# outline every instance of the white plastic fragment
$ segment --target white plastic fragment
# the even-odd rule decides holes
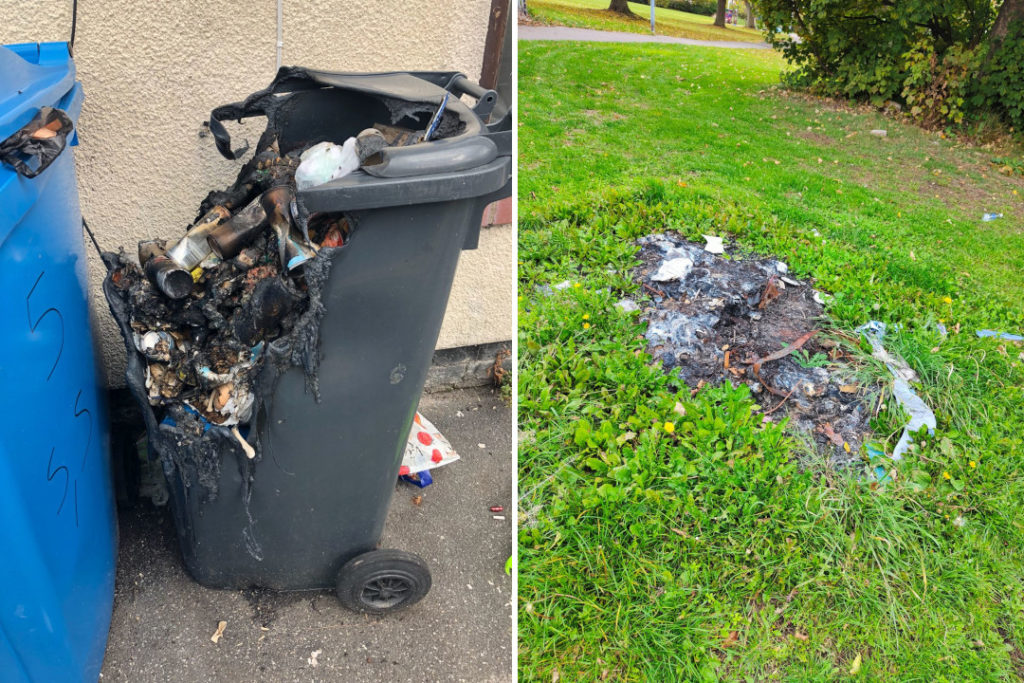
[[[872,346],[874,357],[885,362],[894,377],[893,395],[911,417],[893,451],[892,460],[900,460],[911,445],[913,439],[911,435],[926,425],[930,434],[934,434],[936,420],[933,412],[913,390],[907,382],[916,380],[916,373],[900,358],[892,355],[884,349],[881,342],[887,326],[879,321],[871,321],[856,329],[858,333],[864,334]]]
[[[694,264],[691,259],[685,257],[681,257],[665,261],[651,278],[654,282],[662,282],[685,279],[692,269]]]
[[[254,459],[256,454],[254,449],[241,435],[236,425],[231,427],[231,434],[237,439],[248,459]]]
[[[170,361],[170,351],[174,350],[176,345],[175,341],[172,335],[165,331],[149,331],[143,334],[134,333],[134,341],[137,349],[150,360],[166,362]]]
[[[615,303],[615,306],[624,312],[631,312],[639,310],[640,306],[633,300],[628,298],[625,298]]]
[[[709,235],[703,235],[706,241],[705,250],[706,251],[713,254],[723,254],[724,252],[723,238]]]
[[[359,161],[356,149],[356,141],[355,137],[349,137],[341,146],[330,142],[323,142],[311,147],[301,154],[300,163],[295,173],[296,186],[298,190],[305,190],[345,176],[359,167]]]
[[[893,394],[910,415],[910,420],[905,427],[902,435],[893,452],[893,460],[899,460],[908,449],[912,441],[911,433],[916,432],[923,426],[927,426],[929,434],[933,434],[936,426],[935,416],[931,410],[913,390],[905,380],[898,377],[894,379]]]
[[[870,131],[870,134],[880,137],[887,137],[887,130],[883,129],[874,129]]]
[[[813,300],[818,303],[823,305],[832,298],[831,295],[825,294],[816,290],[815,290],[813,294]]]

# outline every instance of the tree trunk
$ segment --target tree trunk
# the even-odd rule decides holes
[[[628,6],[628,0],[610,0],[608,11],[614,12],[630,16],[635,16],[635,15]]]
[[[756,28],[756,23],[753,11],[753,9],[749,0],[744,0],[744,2],[746,13],[746,28]]]
[[[717,5],[717,10],[714,23],[714,26],[725,28],[726,2],[728,0],[718,0]]]
[[[1013,23],[1024,21],[1024,0],[1005,0],[1000,8],[996,19],[989,33],[989,39],[994,49],[1000,45],[1007,34],[1010,26]]]

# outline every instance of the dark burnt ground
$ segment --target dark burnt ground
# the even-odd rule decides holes
[[[870,436],[868,400],[862,387],[856,387],[850,358],[837,341],[820,331],[807,338],[797,350],[782,356],[786,347],[798,343],[821,326],[823,309],[810,285],[790,277],[787,266],[777,260],[715,255],[673,233],[642,238],[635,278],[650,299],[643,307],[642,319],[647,323],[648,351],[669,371],[677,368],[680,379],[693,389],[726,381],[748,384],[766,418],[775,421],[790,417],[790,426],[812,438],[818,450],[835,465],[847,465],[858,459],[859,448]],[[673,262],[683,277],[664,280],[663,265]]]

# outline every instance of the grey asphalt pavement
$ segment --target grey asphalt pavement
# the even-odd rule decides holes
[[[394,616],[371,617],[344,610],[331,592],[277,593],[268,590],[226,591],[203,588],[185,573],[169,511],[146,503],[120,511],[120,550],[113,618],[101,681],[130,683],[212,681],[223,683],[261,681],[432,682],[502,683],[514,680],[512,579],[502,571],[514,541],[511,511],[498,521],[488,507],[498,505],[513,511],[513,422],[511,410],[496,391],[484,388],[425,395],[419,409],[452,443],[462,459],[436,471],[435,483],[422,490],[402,482],[396,486],[382,545],[417,553],[429,563],[434,586],[422,602]],[[217,644],[210,639],[222,619],[228,624]]]
[[[656,35],[555,26],[518,25],[518,40],[544,40],[567,41],[668,43],[676,44],[738,49],[769,49],[767,43],[754,43],[738,41],[707,41],[660,35]]]

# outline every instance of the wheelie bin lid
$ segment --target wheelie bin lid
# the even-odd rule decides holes
[[[36,114],[40,103],[51,104],[59,102],[74,85],[75,67],[68,52],[66,43],[27,43],[0,46],[0,141],[5,140],[30,121]]]
[[[375,161],[343,177],[297,193],[310,211],[339,211],[455,200],[485,195],[505,185],[511,176],[512,133],[510,111],[498,123],[485,123],[498,97],[495,92],[477,85],[460,72],[406,72],[360,73],[329,72],[297,67],[282,67],[268,87],[249,96],[246,100],[213,109],[209,124],[218,149],[225,158],[238,158],[246,149],[232,151],[230,137],[221,121],[266,115],[270,129],[276,130],[283,153],[310,141],[289,133],[303,126],[289,126],[289,121],[314,118],[324,102],[316,97],[288,98],[304,91],[347,91],[366,95],[382,101],[394,115],[400,116],[403,111],[428,108],[457,127],[457,133],[408,146],[384,148]],[[459,98],[465,94],[478,100],[472,109]]]
[[[57,107],[73,122],[77,120],[82,104],[81,87],[75,87],[76,70],[65,42],[46,43],[25,43],[0,46],[0,145],[32,122],[44,107]],[[16,182],[19,173],[13,165],[0,161],[0,246],[4,243],[8,234],[35,200],[35,193],[25,184]],[[68,136],[68,144],[77,144],[73,128]]]

